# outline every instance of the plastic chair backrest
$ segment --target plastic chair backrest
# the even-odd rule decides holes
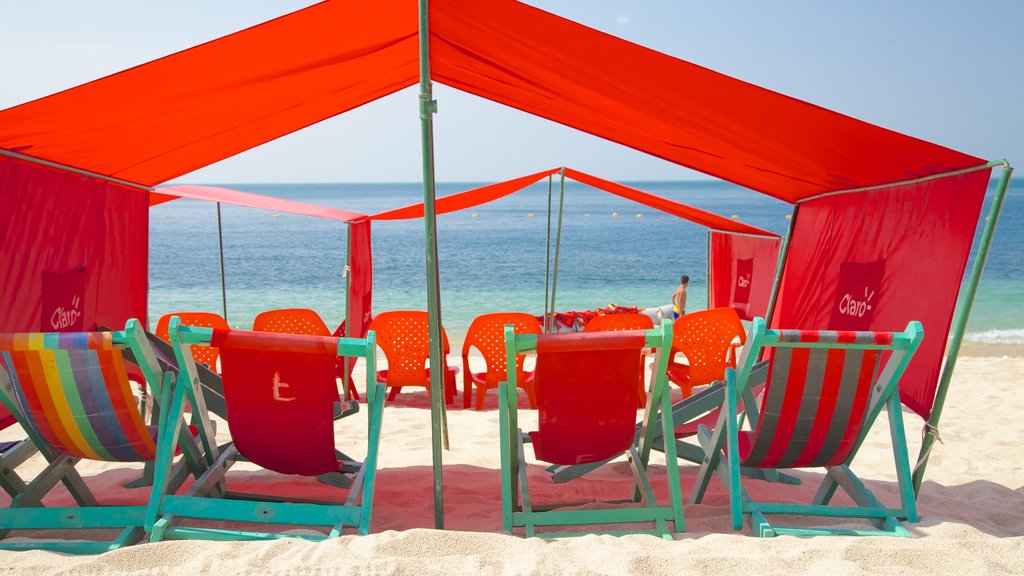
[[[253,331],[293,334],[300,334],[320,336],[330,336],[332,333],[316,311],[305,308],[291,308],[264,311],[258,314],[253,321]]]
[[[103,461],[139,462],[152,460],[155,455],[155,441],[138,410],[130,385],[121,346],[114,343],[112,332],[68,332],[7,334],[0,336],[0,361],[12,383],[8,395],[23,416],[22,426],[55,450],[71,456]]]
[[[614,314],[606,314],[595,317],[588,322],[584,328],[584,332],[625,330],[650,329],[654,327],[653,321],[649,316],[638,313],[618,313]]]
[[[159,318],[154,335],[169,343],[168,328],[169,321],[172,316],[178,316],[183,325],[188,326],[217,329],[227,329],[228,325],[225,319],[218,314],[211,312],[176,312],[165,314]],[[193,345],[190,350],[196,362],[204,364],[213,372],[217,372],[217,362],[219,351],[216,347]]]
[[[538,431],[530,434],[537,458],[555,464],[577,464],[601,461],[628,450],[634,441],[639,389],[637,367],[645,342],[644,331],[616,331],[570,334],[543,334],[537,336],[537,360],[535,385],[538,408]]]
[[[726,365],[734,348],[744,344],[746,340],[745,330],[736,311],[731,308],[716,308],[686,314],[673,322],[673,331],[672,356],[677,351],[684,352],[689,364],[689,385],[694,386],[701,386],[724,378]]]
[[[474,319],[468,330],[463,344],[462,355],[467,359],[471,346],[479,350],[485,361],[488,385],[496,388],[498,381],[506,379],[506,355],[504,337],[504,325],[512,325],[516,334],[538,334],[542,332],[539,322],[531,314],[516,312],[497,312],[481,315]],[[517,370],[522,374],[525,355],[517,353]],[[468,371],[468,365],[464,365],[463,369]]]
[[[429,332],[427,311],[385,311],[376,315],[368,328],[376,333],[376,341],[387,357],[387,385],[392,386],[401,386],[407,384],[426,386],[428,381],[426,363],[429,358]],[[448,354],[450,346],[446,333],[442,326],[443,351]]]

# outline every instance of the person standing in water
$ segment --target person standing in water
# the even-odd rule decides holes
[[[686,292],[689,280],[688,275],[682,275],[680,279],[680,284],[672,295],[673,313],[673,319],[679,318],[680,316],[685,314],[685,309],[687,297],[687,292]]]

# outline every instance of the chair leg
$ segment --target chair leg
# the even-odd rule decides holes
[[[397,395],[401,389],[403,387],[399,386],[392,386],[387,399],[389,402],[394,400]]]
[[[476,403],[476,410],[481,412],[484,408],[487,388],[485,386],[481,386],[476,389],[477,398]],[[467,396],[466,401],[467,407],[469,403],[469,399]]]

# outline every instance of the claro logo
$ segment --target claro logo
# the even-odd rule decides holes
[[[741,288],[746,288],[750,286],[751,282],[751,273],[746,274],[738,277],[737,280],[737,286]]]
[[[863,299],[858,299],[857,296],[848,293],[842,296],[839,302],[838,309],[840,314],[859,318],[863,318],[867,312],[872,310],[871,300],[876,293],[865,286],[863,293]]]
[[[58,331],[66,329],[76,324],[81,316],[80,300],[77,295],[72,298],[69,308],[61,306],[55,308],[50,318],[50,324],[53,329]]]

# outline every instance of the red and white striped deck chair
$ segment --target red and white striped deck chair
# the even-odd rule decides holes
[[[741,528],[743,515],[749,515],[753,534],[764,537],[782,534],[911,535],[899,520],[918,521],[898,392],[898,382],[923,336],[921,323],[914,321],[902,333],[768,330],[762,318],[756,318],[751,330],[750,345],[739,360],[739,368],[726,368],[727,393],[714,433],[703,426],[697,434],[706,455],[697,478],[691,503],[701,502],[712,471],[716,471],[728,489],[734,529]],[[885,507],[849,468],[866,434],[883,408],[887,408],[899,489],[900,506]],[[740,467],[783,469],[824,467],[827,473],[811,504],[754,502],[741,483]],[[744,418],[736,407],[761,350],[766,348],[769,370],[756,422]],[[771,526],[764,516],[772,513],[868,519],[876,529]],[[839,486],[853,499],[854,506],[828,505]]]

